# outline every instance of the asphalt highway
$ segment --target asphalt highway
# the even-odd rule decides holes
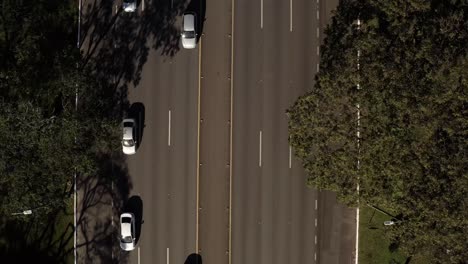
[[[304,0],[286,1],[259,1],[236,0],[234,36],[233,156],[232,263],[354,263],[353,255],[354,245],[354,211],[337,204],[333,194],[325,192],[321,193],[304,185],[306,177],[301,165],[294,157],[288,143],[287,120],[286,109],[292,105],[297,97],[312,89],[319,62],[319,47],[325,22],[330,18],[330,12],[337,3],[332,1],[324,3]]]
[[[131,252],[131,263],[183,263],[190,254],[195,252],[196,232],[196,203],[197,199],[196,188],[197,168],[198,90],[199,62],[198,49],[192,50],[186,50],[182,49],[173,57],[162,54],[161,50],[150,49],[148,56],[141,73],[142,78],[137,86],[129,87],[129,101],[134,105],[144,105],[144,113],[138,108],[133,112],[130,106],[129,114],[144,116],[144,121],[139,124],[143,129],[143,135],[137,153],[127,158],[129,171],[133,186],[130,196],[136,196],[141,198],[143,205],[141,235],[137,244],[137,249]]]
[[[118,5],[111,5],[112,11],[119,20],[136,25],[156,7],[161,12],[171,12],[174,7],[177,19],[165,21],[169,35],[180,29],[180,14],[186,9],[197,12],[201,33],[197,48],[192,50],[162,47],[145,49],[137,55],[144,57],[138,77],[130,81],[123,78],[117,80],[127,87],[130,106],[124,114],[137,119],[139,130],[139,147],[136,154],[126,157],[129,191],[124,200],[116,203],[107,198],[105,205],[96,214],[96,218],[112,218],[113,228],[118,231],[118,215],[124,210],[136,211],[138,240],[136,249],[129,253],[112,249],[118,256],[111,259],[127,260],[131,263],[185,263],[190,254],[199,253],[204,264],[321,263],[354,263],[355,241],[355,211],[338,204],[333,193],[320,191],[306,187],[306,175],[288,143],[287,118],[285,111],[301,95],[313,88],[315,75],[319,68],[320,45],[324,37],[323,32],[339,0],[308,0],[193,0],[187,3],[175,0],[160,7],[153,2],[140,2],[138,12],[132,17],[118,12]],[[145,41],[150,48],[156,41],[150,38]],[[83,247],[80,254],[92,259]],[[167,37],[164,32],[156,35],[161,38]],[[115,43],[115,49],[123,43]]]

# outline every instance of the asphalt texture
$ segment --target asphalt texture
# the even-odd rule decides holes
[[[229,206],[230,192],[230,124],[231,80],[230,76],[231,66],[231,40],[230,36],[231,26],[231,1],[226,0],[210,1],[204,6],[202,5],[202,10],[206,10],[202,40],[201,76],[200,89],[200,156],[199,185],[199,253],[202,257],[204,263],[229,263],[229,220],[230,210]]]
[[[286,109],[292,105],[297,97],[313,89],[315,75],[319,61],[319,46],[322,40],[321,34],[332,9],[336,6],[336,2],[328,1],[323,3],[312,1],[259,1],[236,0],[234,43],[233,171],[233,188],[232,263],[353,263],[355,211],[338,205],[332,193],[322,192],[305,187],[306,176],[300,164],[293,156],[294,150],[289,148]]]
[[[122,54],[121,47],[128,49],[132,54],[121,59],[116,55],[114,63],[133,70],[112,76],[119,85],[125,86],[130,104],[122,113],[138,121],[138,149],[135,155],[123,156],[124,162],[111,164],[112,169],[123,176],[111,185],[90,179],[89,184],[114,192],[94,199],[99,203],[80,217],[86,220],[78,239],[87,241],[100,235],[94,230],[103,230],[105,243],[95,243],[80,248],[79,263],[127,262],[132,263],[214,263],[218,264],[305,263],[354,263],[355,237],[355,211],[338,204],[333,193],[319,191],[306,187],[306,175],[288,143],[287,118],[285,111],[299,96],[312,89],[319,62],[319,46],[323,39],[323,32],[338,1],[222,0],[194,0],[186,2],[176,0],[165,3],[139,2],[138,12],[130,16],[119,11],[118,3],[98,6],[104,9],[110,7],[113,15],[105,14],[110,26],[99,25],[116,54]],[[118,215],[125,211],[133,212],[137,219],[137,249],[128,253],[118,249]],[[194,11],[197,15],[200,38],[196,49],[186,50],[179,46],[178,38],[183,10]],[[86,197],[92,194],[92,188],[82,184],[78,191],[81,204],[91,203]],[[81,50],[98,50],[100,38],[84,39],[91,44]],[[94,10],[97,2],[88,1],[90,18],[99,17]],[[154,27],[153,37],[146,37],[144,30],[137,27]],[[86,31],[91,35],[95,26],[88,24]],[[121,32],[135,32],[131,39]],[[146,22],[155,20],[161,21],[153,25]],[[119,32],[117,25],[127,27]],[[124,195],[114,195],[124,189]]]

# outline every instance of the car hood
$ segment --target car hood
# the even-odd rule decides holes
[[[134,12],[136,9],[136,2],[126,3],[125,1],[123,4],[123,8],[125,12]]]
[[[133,241],[129,243],[126,243],[122,241],[120,242],[120,246],[123,250],[128,251],[130,251],[134,249],[135,247],[135,246]]]
[[[196,47],[196,38],[186,38],[182,37],[182,44],[184,48],[188,49],[192,49]]]
[[[122,149],[123,153],[128,155],[135,154],[136,152],[136,147],[135,145],[130,147],[122,146]]]

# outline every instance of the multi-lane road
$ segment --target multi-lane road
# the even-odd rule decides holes
[[[192,0],[189,4],[174,0],[169,4],[165,4],[163,10],[179,9],[173,13],[178,14],[187,7],[197,12],[202,30],[197,48],[193,50],[175,49],[173,53],[163,52],[162,48],[148,50],[137,82],[128,82],[128,101],[134,105],[128,113],[136,116],[143,130],[137,154],[127,157],[129,190],[120,206],[105,204],[114,207],[96,217],[113,218],[114,228],[118,228],[116,217],[129,201],[135,204],[142,217],[137,248],[129,254],[114,249],[113,260],[127,259],[131,263],[185,263],[190,254],[198,253],[205,264],[317,263],[355,263],[355,210],[346,208],[337,203],[334,194],[305,187],[306,174],[288,144],[287,117],[285,112],[298,96],[313,88],[315,75],[319,68],[319,46],[324,37],[323,31],[338,0]],[[136,22],[158,5],[140,2]],[[172,25],[180,29],[180,17],[176,15]],[[155,43],[155,39],[148,39],[148,47]]]

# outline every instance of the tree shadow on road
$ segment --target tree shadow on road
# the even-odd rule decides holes
[[[78,243],[77,241],[78,255],[78,259],[87,263],[97,262],[98,263],[110,263],[123,261],[129,256],[124,254],[120,254],[119,242],[118,225],[119,217],[118,212],[122,211],[123,205],[123,201],[127,200],[132,185],[130,181],[127,169],[124,161],[125,157],[120,152],[115,154],[104,153],[100,155],[98,163],[102,165],[98,170],[96,175],[78,175],[77,179],[78,199],[80,202],[78,206],[77,221]]]
[[[83,66],[90,66],[101,79],[106,80],[117,87],[126,88],[128,84],[138,85],[140,81],[142,68],[147,59],[150,48],[158,50],[162,56],[174,56],[179,50],[180,30],[176,24],[177,18],[185,7],[185,3],[181,1],[174,2],[168,1],[146,1],[143,12],[141,3],[135,13],[125,13],[121,7],[116,5],[116,1],[95,1],[84,6],[82,10],[82,25],[80,33],[81,37],[80,46],[83,57]]]

